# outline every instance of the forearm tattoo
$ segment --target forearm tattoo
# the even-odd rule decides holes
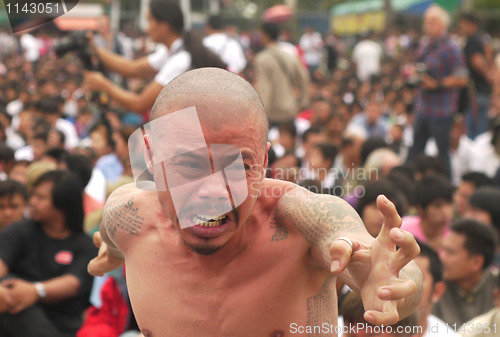
[[[422,300],[423,291],[423,287],[422,276],[417,266],[411,264],[404,267],[400,272],[400,278],[407,280],[412,280],[416,283],[418,288],[416,293],[412,296],[406,297],[401,307],[400,314],[406,315],[408,313],[414,311],[414,310]]]
[[[133,196],[129,200],[125,201],[118,200],[110,201],[106,206],[103,218],[103,223],[106,228],[111,239],[119,228],[127,233],[138,236],[145,219],[138,214],[138,209],[135,205]]]

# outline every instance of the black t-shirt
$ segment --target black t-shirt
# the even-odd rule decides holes
[[[42,229],[40,224],[30,220],[26,220],[7,227],[0,235],[0,258],[9,267],[9,275],[31,282],[48,280],[56,277],[70,274],[76,276],[80,282],[80,289],[77,297],[55,304],[43,304],[48,315],[61,331],[75,331],[81,326],[82,312],[87,307],[93,279],[87,272],[87,266],[89,262],[97,253],[97,249],[93,244],[91,238],[85,233],[74,233],[64,239],[55,239],[48,237]]]
[[[474,34],[467,39],[467,42],[464,48],[464,52],[466,57],[467,63],[469,70],[471,79],[474,81],[475,87],[477,92],[486,93],[491,93],[491,87],[487,80],[481,73],[477,71],[472,67],[471,62],[472,55],[478,53],[485,56],[484,44],[479,34]]]

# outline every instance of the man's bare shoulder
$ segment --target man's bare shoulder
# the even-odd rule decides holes
[[[133,182],[121,186],[114,190],[109,196],[106,201],[106,204],[114,201],[121,200],[128,197],[133,196],[142,199],[147,198],[151,195],[152,196],[156,194],[156,192],[146,191],[137,188],[135,182]]]
[[[117,188],[107,199],[105,206],[102,223],[105,227],[110,238],[113,238],[117,231],[121,231],[135,236],[139,235],[145,222],[146,214],[144,208],[146,204],[149,210],[158,202],[156,192],[142,190],[137,188],[134,182]]]

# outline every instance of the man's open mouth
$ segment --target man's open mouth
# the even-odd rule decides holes
[[[215,217],[209,215],[197,214],[192,217],[192,222],[197,225],[203,227],[217,227],[221,225],[226,223],[228,219],[228,215],[223,215]]]

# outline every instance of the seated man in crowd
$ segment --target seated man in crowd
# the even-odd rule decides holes
[[[450,326],[437,317],[430,313],[435,303],[439,300],[446,290],[446,285],[442,279],[443,267],[438,255],[434,250],[424,243],[419,243],[421,251],[420,255],[414,260],[423,273],[423,296],[417,310],[418,318],[418,325],[423,328],[413,337],[459,337],[453,326]]]
[[[463,217],[468,209],[467,204],[471,195],[480,187],[485,186],[493,185],[493,180],[481,172],[476,172],[473,171],[465,173],[462,177],[462,182],[458,185],[454,195],[455,211],[458,217]]]
[[[14,180],[8,179],[4,181],[0,181],[0,232],[4,230],[8,226],[13,223],[24,219],[24,214],[28,199],[28,195],[26,187],[22,184]]]
[[[88,304],[92,278],[86,271],[86,265],[97,252],[90,239],[83,231],[83,217],[82,188],[79,179],[71,173],[64,171],[49,171],[41,176],[36,182],[30,200],[31,219],[6,228],[0,235],[0,278],[4,278],[0,286],[0,337],[73,337],[82,323],[83,313]]]
[[[495,256],[496,245],[495,234],[493,229],[482,223],[472,219],[466,219],[458,221],[451,226],[449,235],[444,240],[440,258],[443,264],[443,278],[446,282],[447,290],[434,307],[433,314],[449,324],[458,327],[472,318],[493,309],[494,303],[493,293],[498,277],[488,270]]]
[[[496,335],[500,330],[500,278],[498,278],[498,282],[494,293],[495,303],[495,308],[485,313],[474,318],[467,322],[459,329],[459,333],[464,337],[488,337]]]
[[[413,196],[414,202],[419,216],[403,218],[403,222],[402,229],[406,230],[413,234],[417,239],[427,244],[436,251],[440,249],[443,239],[449,231],[449,225],[451,221],[453,212],[453,189],[451,184],[446,177],[439,175],[430,175],[422,178],[415,186]]]
[[[268,158],[268,122],[262,103],[255,89],[241,77],[225,70],[206,68],[186,72],[169,83],[158,97],[151,114],[151,122],[135,132],[137,153],[132,155],[134,163],[141,159],[144,164],[136,176],[136,184],[122,186],[108,198],[100,232],[104,240],[97,258],[88,265],[93,274],[101,274],[126,263],[126,274],[131,303],[139,326],[144,336],[287,336],[294,322],[299,326],[314,326],[325,323],[335,326],[337,322],[337,295],[334,288],[337,277],[361,293],[366,311],[363,317],[371,324],[393,324],[414,312],[421,294],[421,273],[411,260],[418,255],[419,249],[413,237],[398,228],[401,222],[393,204],[383,196],[378,196],[377,205],[385,217],[381,232],[375,239],[368,234],[355,211],[341,199],[327,195],[315,194],[288,182],[264,179]],[[152,175],[150,180],[138,180],[148,174]],[[101,245],[100,236],[96,233],[95,242]]]

